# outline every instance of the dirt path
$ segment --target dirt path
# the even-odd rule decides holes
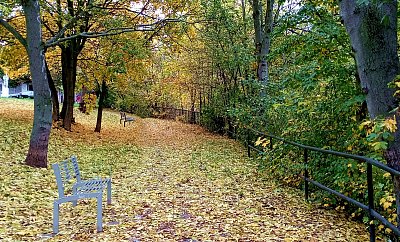
[[[119,124],[119,113],[108,111],[104,113],[102,134],[93,133],[96,116],[76,113],[77,124],[72,133],[53,128],[49,152],[49,162],[59,161],[73,154],[77,154],[84,177],[107,176],[111,171],[113,180],[113,204],[109,206],[104,205],[104,233],[95,233],[95,201],[81,201],[75,209],[69,204],[64,204],[61,208],[60,234],[52,238],[46,236],[51,230],[51,214],[52,202],[57,195],[52,169],[34,169],[21,165],[26,150],[31,121],[31,107],[24,102],[16,100],[11,103],[0,99],[1,145],[0,157],[3,162],[0,167],[4,176],[0,186],[0,241],[37,241],[47,239],[51,241],[178,241],[182,242],[199,241],[369,241],[368,234],[363,224],[352,222],[334,211],[323,210],[304,202],[301,191],[286,188],[268,179],[257,171],[257,165],[247,158],[242,147],[234,141],[208,133],[200,127],[163,120],[137,118],[135,122],[125,128]]]
[[[138,134],[135,143],[143,148],[144,164],[136,171],[135,192],[130,198],[137,202],[135,220],[130,240],[143,241],[157,240],[162,241],[323,241],[368,241],[368,234],[363,225],[347,220],[344,216],[328,210],[318,209],[304,202],[301,192],[282,187],[259,174],[255,164],[246,158],[242,147],[233,141],[206,132],[200,127],[165,120],[147,119],[137,119],[136,127],[132,127]]]

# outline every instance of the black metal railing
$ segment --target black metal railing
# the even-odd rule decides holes
[[[376,219],[380,221],[383,225],[392,230],[395,235],[400,236],[400,230],[375,210],[374,203],[373,175],[372,170],[372,165],[391,174],[394,176],[400,176],[400,172],[391,168],[384,164],[374,159],[362,156],[330,150],[327,150],[286,140],[280,137],[255,130],[251,128],[245,128],[245,137],[248,156],[251,157],[251,150],[257,151],[260,154],[265,152],[252,145],[254,142],[251,141],[252,134],[253,135],[264,138],[269,138],[269,148],[273,149],[273,140],[277,140],[290,145],[304,149],[303,157],[304,169],[304,176],[301,176],[304,180],[305,199],[308,200],[309,196],[309,182],[319,188],[337,196],[367,212],[369,217],[369,222],[370,241],[375,242],[376,238],[375,233],[375,226],[373,221]],[[314,180],[310,179],[308,165],[309,155],[309,151],[311,151],[350,159],[365,163],[367,164],[367,183],[368,205],[362,203],[326,186]],[[236,139],[238,135],[236,132],[227,131]]]

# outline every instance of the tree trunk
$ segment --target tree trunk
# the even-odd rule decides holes
[[[63,46],[59,48],[61,48],[61,61],[62,79],[63,97],[63,103],[60,115],[60,117],[63,121],[64,120],[66,115],[66,109],[67,105],[66,100],[66,90],[68,89],[66,85],[66,71],[67,67],[66,66],[67,62],[66,59],[67,59],[65,47]]]
[[[379,116],[386,117],[394,115],[389,112],[398,107],[397,101],[394,95],[395,90],[388,87],[388,83],[394,80],[399,71],[399,60],[397,54],[397,1],[393,0],[387,1],[379,1],[373,3],[358,5],[356,0],[342,0],[340,3],[341,13],[346,29],[350,36],[351,43],[355,53],[357,66],[362,89],[367,95],[366,100],[369,113],[372,119]],[[389,147],[385,153],[385,157],[389,166],[400,171],[400,126],[399,113],[396,111],[397,128],[394,141],[389,144]],[[400,226],[400,177],[394,178],[394,189],[396,197],[398,226]]]
[[[190,111],[190,115],[189,122],[190,124],[194,124],[196,123],[195,116],[195,106],[193,101],[192,104]]]
[[[71,127],[73,122],[73,111],[75,100],[75,91],[76,77],[77,61],[77,57],[75,45],[74,41],[70,41],[68,46],[63,48],[62,49],[61,59],[62,63],[62,78],[63,83],[64,95],[63,107],[61,113],[61,117],[63,120],[63,126],[65,130],[71,131]]]
[[[104,103],[105,99],[107,95],[107,86],[105,80],[102,81],[101,89],[99,93],[100,96],[99,101],[98,113],[97,118],[96,127],[94,131],[100,133],[101,130],[102,118]]]
[[[51,91],[52,105],[53,109],[52,114],[52,120],[54,121],[58,121],[60,117],[59,114],[59,106],[58,93],[49,69],[46,60],[45,64],[46,68],[46,72],[50,90]]]
[[[25,14],[27,34],[27,40],[28,46],[27,50],[29,59],[30,71],[32,79],[34,94],[34,118],[28,153],[25,162],[27,165],[35,167],[47,167],[47,159],[48,145],[52,121],[52,112],[51,97],[46,72],[44,52],[42,41],[41,23],[39,2],[36,0],[26,0],[21,2]]]
[[[253,15],[253,19],[255,34],[255,41],[256,53],[258,59],[261,52],[261,48],[262,28],[262,6],[259,1],[260,0],[253,0],[252,5]]]
[[[263,17],[262,4],[260,4],[259,0],[253,0],[253,5],[252,3],[254,25],[255,35],[255,43],[257,62],[257,77],[263,87],[261,94],[264,97],[266,93],[265,87],[267,84],[269,79],[268,72],[268,66],[267,57],[270,51],[271,35],[273,27],[273,19],[274,21],[273,12],[274,0],[266,0],[266,11],[263,24]]]
[[[247,32],[246,27],[246,2],[245,0],[241,0],[242,15],[243,25],[244,31],[242,32],[246,33]]]
[[[264,29],[262,39],[262,43],[260,53],[260,60],[258,73],[260,80],[264,87],[264,89],[269,80],[267,58],[270,51],[271,36],[273,27],[273,12],[274,0],[266,0],[267,4],[264,24]],[[265,90],[263,93],[265,94]]]

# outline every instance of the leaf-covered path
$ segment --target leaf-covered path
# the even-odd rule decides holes
[[[259,173],[255,164],[246,157],[242,147],[234,141],[208,133],[198,127],[171,121],[139,118],[125,128],[119,124],[119,114],[115,112],[105,112],[102,134],[94,134],[95,115],[88,116],[77,114],[78,125],[74,125],[74,133],[53,128],[49,156],[50,162],[56,162],[72,154],[77,154],[84,177],[105,176],[111,172],[113,180],[113,205],[104,207],[104,233],[95,233],[95,210],[94,201],[82,202],[75,208],[68,204],[62,204],[60,234],[53,238],[47,236],[51,231],[52,201],[57,195],[52,169],[34,169],[21,165],[28,141],[33,105],[27,101],[0,99],[0,149],[1,171],[4,179],[0,184],[0,241],[35,241],[39,240],[58,241],[247,241],[368,241],[368,234],[362,224],[352,222],[336,212],[317,208],[313,205],[305,203],[300,191],[283,187]]]

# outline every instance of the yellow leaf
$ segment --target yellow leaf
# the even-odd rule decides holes
[[[268,140],[264,140],[266,141],[262,143],[262,146],[265,147],[270,144],[270,141]]]
[[[387,209],[388,208],[393,204],[390,202],[385,202],[383,205],[383,207],[386,211]]]
[[[391,196],[388,196],[387,199],[388,201],[393,202],[396,200],[395,197]]]
[[[264,138],[258,137],[257,141],[255,143],[256,147],[257,146],[261,144],[267,140]]]
[[[388,172],[384,174],[383,173],[383,177],[387,178],[391,176],[392,175]]]
[[[371,122],[373,121],[366,121],[362,123],[359,125],[359,130],[363,130],[363,129],[373,123]]]
[[[384,125],[390,132],[395,132],[397,128],[396,124],[397,126],[396,118],[397,117],[393,116],[393,119],[387,118],[386,120],[385,118]]]

